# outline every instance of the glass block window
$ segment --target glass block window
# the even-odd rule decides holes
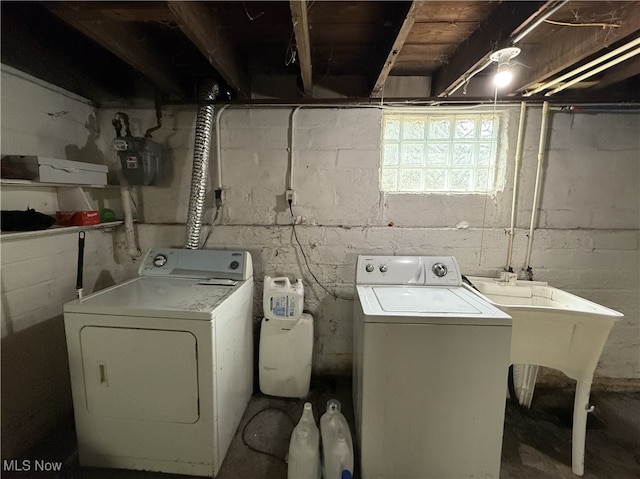
[[[380,187],[382,191],[394,193],[495,193],[502,182],[496,177],[504,170],[498,166],[499,131],[503,114],[495,112],[471,112],[411,114],[405,113],[385,113],[383,121],[382,158],[380,172]]]

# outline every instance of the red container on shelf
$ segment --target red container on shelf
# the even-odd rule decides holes
[[[64,226],[83,226],[100,224],[99,212],[94,210],[89,210],[87,211],[60,211],[56,212],[57,225]]]

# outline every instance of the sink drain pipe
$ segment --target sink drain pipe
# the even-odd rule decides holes
[[[199,92],[199,100],[203,102],[198,109],[196,122],[195,133],[191,187],[188,211],[186,223],[185,249],[199,249],[207,186],[209,161],[213,120],[214,122],[214,107],[211,102],[216,99],[220,92],[219,84],[213,80],[207,80],[202,83]]]
[[[518,190],[520,166],[522,157],[524,130],[526,111],[526,102],[522,101],[520,105],[520,113],[515,158],[513,184],[513,190],[509,234],[508,253],[505,271],[509,272],[513,272],[512,261],[514,242],[516,215],[516,211]]]
[[[533,272],[530,264],[536,218],[538,206],[538,198],[540,187],[540,182],[542,171],[542,167],[545,155],[549,107],[549,103],[545,101],[542,106],[542,112],[541,127],[539,143],[536,174],[530,226],[526,253],[526,257],[523,269],[525,270],[526,275],[529,280],[533,280]]]

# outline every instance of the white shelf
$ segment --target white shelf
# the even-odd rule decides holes
[[[114,221],[94,225],[76,226],[53,226],[44,230],[30,231],[4,232],[0,233],[0,240],[4,241],[23,238],[29,238],[33,237],[44,236],[90,230],[95,229],[109,230],[114,227],[121,225],[124,221]]]
[[[96,185],[86,184],[64,183],[47,183],[30,180],[12,179],[0,179],[0,185],[4,186],[27,187],[68,187],[91,188],[119,188],[119,185]]]
[[[88,190],[93,189],[103,190],[98,193],[102,198],[104,193],[113,193],[114,189],[118,189],[119,185],[95,185],[68,183],[47,183],[31,180],[1,178],[0,185],[4,191],[2,198],[4,209],[24,209],[26,204],[37,211],[46,212],[52,216],[51,211],[69,211],[98,210],[109,205],[90,197]],[[113,221],[95,225],[75,226],[52,226],[44,230],[30,231],[13,231],[0,232],[0,237],[2,241],[15,239],[54,235],[94,229],[105,230],[121,225],[124,221]]]

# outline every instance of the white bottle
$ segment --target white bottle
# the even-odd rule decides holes
[[[293,285],[287,277],[279,277],[273,278],[267,275],[264,279],[263,290],[263,308],[265,317],[269,319],[287,319],[296,320],[300,318],[303,312],[304,294],[304,287],[301,279],[297,279]]]
[[[354,460],[352,439],[348,424],[345,417],[341,412],[341,406],[339,401],[333,399],[327,402],[327,409],[320,420],[320,426],[322,439],[323,457],[323,475],[324,479],[349,479],[353,476]]]
[[[287,479],[320,479],[321,474],[319,448],[320,434],[313,415],[311,403],[304,403],[303,413],[299,422],[293,430],[290,441],[288,459],[288,468]]]

